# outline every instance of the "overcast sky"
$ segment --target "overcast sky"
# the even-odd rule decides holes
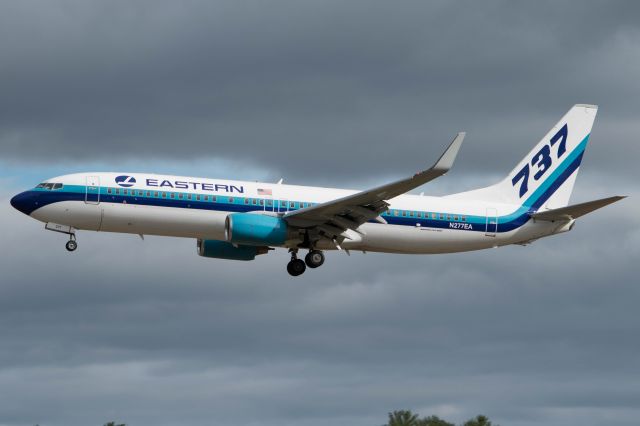
[[[503,426],[637,425],[640,417],[640,290],[638,282],[640,250],[640,143],[640,7],[637,2],[487,2],[237,1],[221,2],[167,2],[9,1],[0,3],[0,217],[3,221],[0,290],[0,426],[83,426],[115,420],[129,425],[380,426],[390,410],[405,408],[459,422],[482,412]],[[469,132],[452,173],[419,190],[438,195],[489,184],[509,171],[575,102],[600,105],[572,202],[619,194],[631,198],[581,219],[573,231],[529,245],[454,255],[414,256],[330,253],[324,266],[293,280],[286,272],[287,253],[279,250],[245,264],[197,257],[194,240],[79,233],[79,250],[71,255],[64,250],[65,239],[9,207],[8,198],[48,177],[86,170],[126,170],[232,178],[362,188],[414,173],[432,162],[458,131]]]

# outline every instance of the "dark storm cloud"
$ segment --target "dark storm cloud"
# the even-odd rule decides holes
[[[640,58],[637,18],[639,10],[635,2],[600,3],[579,7],[567,1],[515,5],[511,3],[390,2],[207,2],[37,3],[5,3],[0,19],[3,66],[0,72],[0,138],[3,157],[46,160],[98,157],[115,161],[121,154],[186,160],[205,157],[240,158],[267,165],[292,177],[324,178],[368,175],[374,166],[390,174],[404,174],[430,162],[457,131],[467,130],[470,137],[460,159],[465,170],[508,170],[574,102],[596,103],[603,106],[594,131],[594,143],[610,145],[598,166],[624,165],[616,170],[625,175],[632,167],[628,151],[639,152],[631,136],[640,131],[636,120]]]
[[[95,423],[97,418],[118,418],[134,424],[208,424],[321,425],[332,422],[362,426],[380,424],[389,408],[408,407],[461,420],[479,412],[489,413],[503,424],[582,424],[596,410],[613,425],[631,425],[637,417],[638,323],[636,308],[640,293],[634,279],[640,241],[637,201],[625,200],[626,205],[581,220],[573,233],[538,242],[528,248],[512,247],[477,253],[436,256],[351,255],[330,254],[327,266],[304,276],[304,280],[291,280],[283,271],[284,252],[276,252],[245,265],[197,258],[194,240],[148,238],[144,242],[134,236],[82,233],[80,251],[71,256],[62,249],[64,236],[43,232],[40,225],[11,210],[3,197],[1,214],[6,228],[3,244],[15,248],[0,258],[3,280],[0,290],[0,407],[0,424],[82,425]],[[73,415],[63,408],[73,403]]]
[[[637,260],[640,255],[640,207],[636,176],[640,58],[637,3],[501,2],[235,2],[7,2],[0,4],[0,153],[7,168],[0,169],[0,216],[3,226],[0,286],[0,425],[86,426],[114,419],[133,425],[380,425],[389,410],[406,407],[459,422],[482,411],[503,425],[635,425],[640,414]],[[601,107],[573,198],[577,202],[618,193],[632,197],[578,221],[572,232],[523,246],[456,255],[410,256],[330,253],[326,265],[294,281],[283,270],[288,255],[280,250],[246,264],[197,258],[194,240],[80,233],[80,250],[70,256],[63,248],[64,236],[43,231],[42,225],[11,209],[7,199],[36,174],[99,163],[159,171],[190,167],[205,170],[209,158],[213,175],[285,176],[289,182],[371,185],[429,163],[458,129],[470,132],[454,172],[423,190],[441,194],[484,184],[507,171],[572,104],[579,102],[599,103]]]

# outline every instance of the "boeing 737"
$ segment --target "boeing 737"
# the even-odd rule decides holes
[[[287,248],[291,256],[286,269],[293,276],[301,275],[308,268],[317,268],[325,262],[324,250],[422,254],[461,252],[514,244],[525,245],[537,239],[571,230],[577,218],[625,197],[615,196],[569,206],[569,200],[597,111],[594,105],[575,105],[516,166],[503,180],[491,186],[441,197],[406,194],[451,170],[465,134],[460,132],[433,166],[410,177],[363,191],[289,185],[278,183],[237,181],[160,175],[145,173],[85,173],[65,175],[47,180],[11,199],[12,207],[46,224],[45,229],[68,234],[66,249],[71,252],[77,249],[76,230],[82,230],[191,238],[197,239],[197,253],[204,257],[247,261],[276,248]],[[308,251],[303,260],[297,257],[300,250]]]

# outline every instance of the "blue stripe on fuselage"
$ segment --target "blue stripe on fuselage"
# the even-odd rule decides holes
[[[534,212],[548,200],[555,192],[575,171],[580,164],[589,138],[588,134],[581,142],[569,155],[517,210],[510,214],[497,217],[497,232],[506,232],[511,231],[525,224],[530,218],[530,213]],[[100,202],[136,204],[163,207],[186,208],[230,212],[246,212],[264,210],[263,206],[248,204],[244,204],[244,200],[252,197],[232,197],[216,195],[218,201],[200,201],[174,198],[150,197],[141,197],[129,195],[121,195],[107,194],[107,187],[100,187]],[[466,216],[467,222],[434,219],[426,217],[407,217],[384,215],[387,222],[391,224],[415,227],[418,222],[421,227],[452,229],[450,223],[459,223],[471,225],[472,230],[464,227],[454,229],[485,232],[487,216],[480,216],[466,215],[459,213],[450,213],[449,216]],[[65,185],[61,190],[34,189],[26,192],[34,196],[34,204],[32,209],[25,213],[30,214],[38,208],[61,201],[85,201],[86,186]],[[147,191],[163,193],[162,191],[143,189]],[[229,202],[230,197],[240,202]],[[428,212],[422,212],[424,216]]]

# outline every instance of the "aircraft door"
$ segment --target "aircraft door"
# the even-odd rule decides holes
[[[96,204],[96,205],[100,203],[100,178],[97,176],[86,176],[86,182],[85,203],[88,204]]]
[[[495,208],[487,208],[486,219],[486,223],[485,236],[495,237],[496,236],[498,224],[497,211]]]

